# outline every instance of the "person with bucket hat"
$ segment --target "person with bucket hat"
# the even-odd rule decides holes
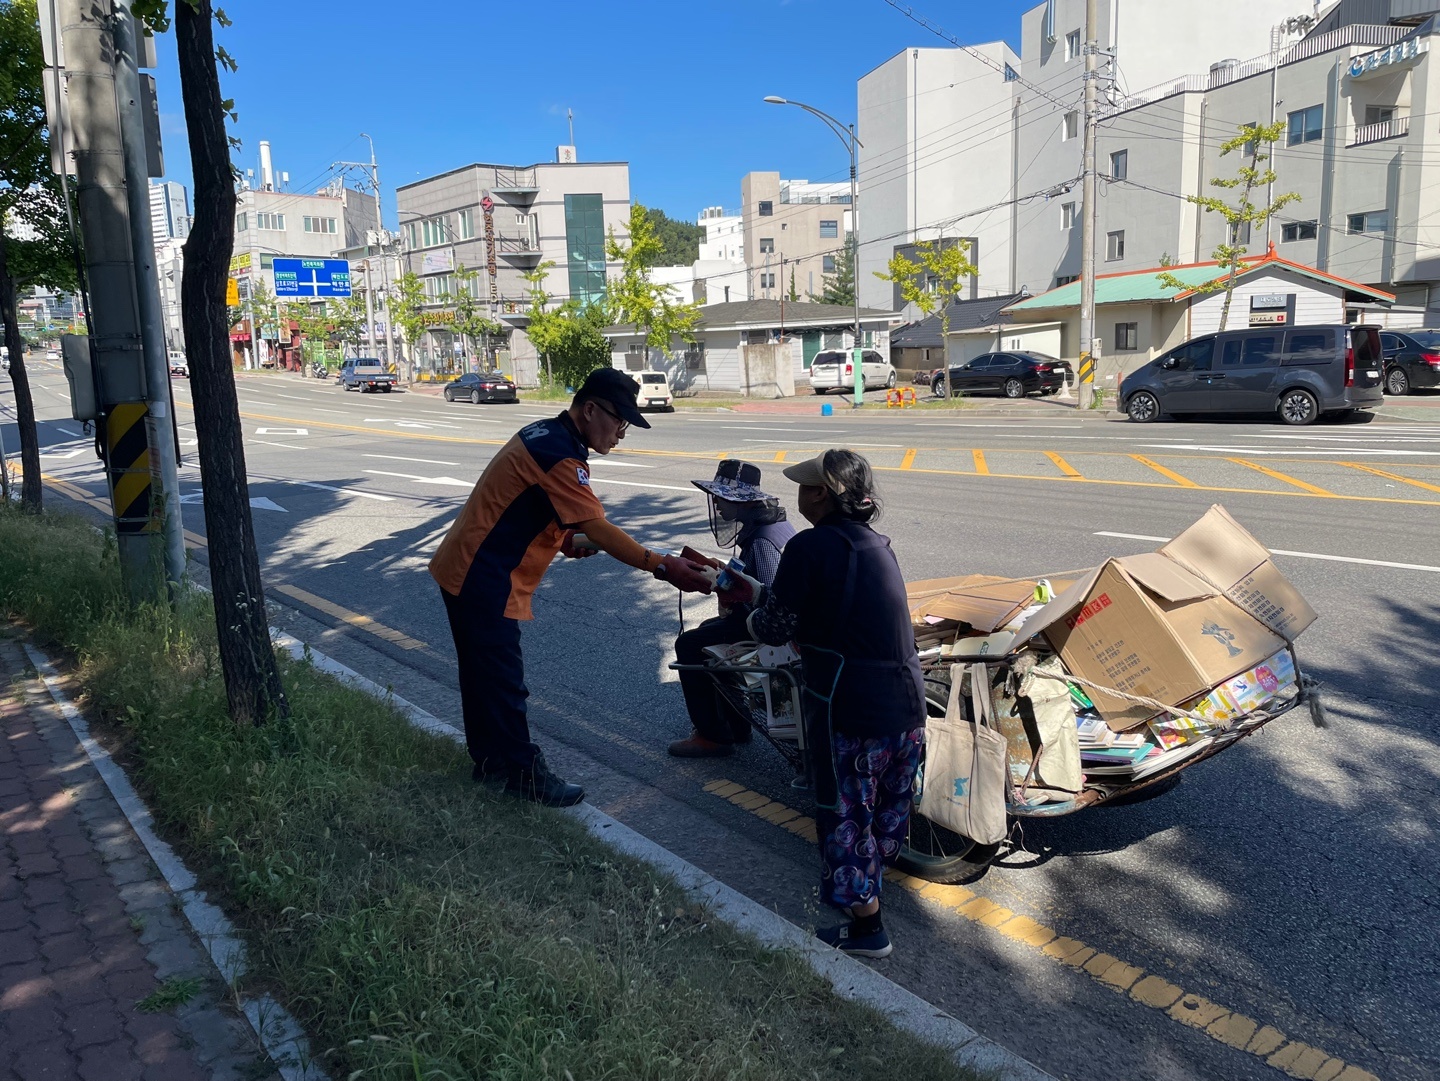
[[[721,548],[735,548],[744,573],[767,585],[773,580],[786,543],[796,533],[778,499],[761,490],[761,470],[753,464],[728,458],[720,462],[713,480],[696,480],[691,483],[706,493],[712,534]],[[735,744],[751,740],[751,724],[724,701],[710,678],[703,673],[682,671],[679,676],[693,731],[689,737],[671,743],[667,749],[672,756],[692,758],[721,757],[732,754]],[[678,637],[675,645],[676,659],[683,664],[702,664],[706,658],[705,648],[749,639],[745,621],[751,607],[739,603]]]
[[[813,757],[818,837],[822,858],[821,899],[851,917],[847,924],[818,931],[819,939],[846,952],[869,957],[885,957],[893,950],[880,915],[883,868],[893,862],[907,836],[913,786],[920,759],[926,714],[923,683],[911,623],[904,579],[888,539],[870,528],[882,510],[868,461],[849,450],[828,450],[818,457],[786,468],[784,474],[799,485],[798,508],[814,528],[798,532],[785,548],[772,585],[757,598],[744,580],[718,594],[722,604],[754,604],[746,622],[752,638],[773,645],[794,641],[802,657],[807,746]]]
[[[442,593],[456,649],[466,740],[476,780],[504,780],[506,791],[523,799],[554,806],[570,806],[584,799],[583,789],[555,775],[530,737],[526,712],[527,691],[520,645],[520,621],[532,619],[531,597],[556,553],[579,558],[598,549],[685,592],[711,592],[711,584],[701,567],[682,557],[651,552],[609,521],[591,486],[587,452],[606,455],[620,443],[630,426],[651,427],[636,405],[639,383],[615,368],[593,370],[567,409],[555,417],[530,423],[510,439],[488,464],[428,566]],[[582,531],[595,548],[576,548],[573,537]]]

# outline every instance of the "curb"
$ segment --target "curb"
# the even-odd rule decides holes
[[[673,877],[692,899],[707,906],[721,919],[771,948],[794,949],[842,998],[874,1008],[901,1029],[950,1052],[957,1064],[991,1075],[998,1081],[1057,1081],[1052,1076],[854,958],[819,943],[813,936],[595,807],[583,803],[564,812],[581,821],[591,833],[609,845]],[[298,659],[308,657],[315,667],[395,705],[415,727],[463,745],[463,734],[430,713],[283,632],[271,628],[272,641]]]

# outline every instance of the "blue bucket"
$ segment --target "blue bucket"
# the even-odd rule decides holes
[[[828,402],[821,404],[821,416],[833,416],[833,404]]]

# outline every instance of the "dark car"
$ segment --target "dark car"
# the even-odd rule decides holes
[[[1254,328],[1204,335],[1178,346],[1126,376],[1120,385],[1120,405],[1133,422],[1151,422],[1165,413],[1251,413],[1275,416],[1288,425],[1308,425],[1324,415],[1353,414],[1367,418],[1383,403],[1380,332],[1377,327],[1341,325]]]
[[[467,400],[476,404],[483,402],[518,403],[516,384],[500,372],[483,373],[466,373],[445,386],[443,393],[446,401]]]
[[[1008,351],[982,354],[964,364],[950,368],[951,389],[955,394],[1000,393],[1008,398],[1017,399],[1037,392],[1046,395],[1058,393],[1069,379],[1071,368],[1067,362],[1044,354],[1030,351]],[[940,370],[935,373],[931,382],[932,392],[937,396],[945,396],[944,372]]]
[[[1440,330],[1428,329],[1414,329],[1403,331],[1381,331],[1380,338],[1385,363],[1384,390],[1393,395],[1402,396],[1417,388],[1440,388]]]

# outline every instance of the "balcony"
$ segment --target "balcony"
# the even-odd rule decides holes
[[[538,194],[539,189],[534,168],[495,168],[492,193],[513,199],[528,200]]]
[[[529,311],[530,303],[529,299],[502,297],[498,303],[496,314],[503,320],[512,325],[526,325],[530,320]]]
[[[494,239],[496,255],[520,263],[536,263],[543,254],[537,240],[527,236],[505,236],[497,235]]]
[[[1354,131],[1352,140],[1347,144],[1347,148],[1352,148],[1408,135],[1409,123],[1409,115],[1380,122],[1357,126]]]

